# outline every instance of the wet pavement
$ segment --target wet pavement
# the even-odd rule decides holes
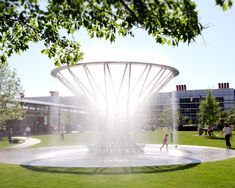
[[[231,150],[227,149],[219,148],[196,146],[192,146],[180,145],[177,148],[173,145],[169,145],[169,149],[168,153],[164,148],[161,152],[160,149],[161,145],[155,144],[146,144],[144,149],[144,153],[136,154],[95,154],[89,153],[88,147],[85,145],[67,146],[55,147],[33,148],[24,148],[22,144],[22,149],[17,149],[12,147],[7,149],[0,149],[0,162],[5,163],[17,164],[35,166],[63,167],[102,167],[100,168],[109,167],[126,167],[149,166],[153,166],[170,165],[200,163],[204,162],[222,160],[230,158],[235,158],[235,150]]]

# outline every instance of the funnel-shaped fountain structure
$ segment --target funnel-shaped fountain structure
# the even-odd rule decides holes
[[[97,109],[97,113],[102,120],[100,141],[94,146],[90,147],[90,152],[101,153],[138,153],[143,152],[143,146],[137,144],[130,138],[130,129],[131,123],[134,118],[136,112],[152,94],[160,91],[171,79],[179,74],[178,70],[172,67],[158,64],[138,62],[122,62],[107,61],[103,62],[92,62],[82,63],[72,66],[66,66],[54,69],[51,74],[58,79],[71,91],[76,95],[85,95],[93,105],[93,108]]]

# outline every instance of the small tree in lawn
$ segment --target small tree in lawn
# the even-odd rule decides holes
[[[179,131],[183,125],[184,125],[187,118],[186,117],[182,112],[178,111],[176,114],[176,118]]]
[[[174,120],[177,119],[177,115],[174,112],[171,105],[170,104],[166,104],[168,105],[164,106],[163,110],[160,114],[159,117],[159,121],[161,125],[169,128],[173,128],[174,126]]]
[[[235,126],[235,109],[232,109],[228,111],[224,111],[222,114],[221,119],[222,117],[225,121],[226,122],[230,125]],[[221,128],[223,128],[222,126]]]
[[[231,110],[230,112],[229,110],[229,114],[227,118],[227,121],[229,124],[234,126],[235,124],[235,110]]]
[[[18,119],[22,116],[24,111],[21,109],[20,104],[14,99],[18,96],[19,96],[22,91],[22,87],[20,85],[20,81],[15,72],[11,70],[7,64],[0,64],[0,78],[1,76],[0,83],[0,129],[1,131],[5,130],[5,126],[7,121],[9,120]]]
[[[212,94],[210,90],[209,89],[207,97],[203,100],[201,102],[199,108],[199,114],[198,112],[199,120],[200,125],[201,123],[201,128],[203,128],[209,125],[215,125],[219,123],[221,113],[221,109],[219,103],[220,102],[217,102],[215,97]]]

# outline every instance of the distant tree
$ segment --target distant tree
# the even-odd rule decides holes
[[[18,96],[20,96],[20,93],[23,91],[21,86],[20,85],[20,81],[15,72],[11,70],[7,64],[0,64],[0,113],[0,129],[3,130],[5,126],[6,122],[6,121],[16,119],[22,117],[24,111],[22,110],[20,104],[14,99]]]
[[[184,115],[184,114],[179,111],[177,113],[177,122],[178,126],[183,126],[181,125],[185,124],[186,119],[187,119]]]
[[[220,120],[221,110],[219,103],[220,102],[217,102],[215,97],[212,94],[210,90],[209,89],[207,97],[203,100],[201,102],[199,106],[199,112],[198,114],[199,120],[200,125],[201,123],[201,127],[205,127],[205,126],[218,124]]]
[[[188,124],[188,125],[192,125],[193,123],[192,119],[189,119]]]
[[[228,111],[224,111],[222,114],[222,117],[225,121],[226,122],[231,125],[235,125],[235,109],[232,109]]]
[[[172,106],[170,104],[166,104],[168,105],[165,105],[162,111],[159,115],[158,121],[160,122],[161,126],[169,127],[170,128],[174,128],[174,121],[177,121],[177,115],[173,110]]]
[[[82,28],[86,29],[90,37],[102,38],[114,42],[117,36],[133,36],[133,30],[137,28],[143,29],[150,35],[154,37],[157,43],[176,46],[179,42],[190,43],[200,34],[204,28],[199,20],[195,2],[191,0],[104,0],[10,0],[0,0],[0,63],[5,63],[10,56],[15,53],[20,53],[28,49],[30,43],[44,41],[45,48],[42,53],[47,54],[49,58],[54,58],[54,64],[58,66],[65,64],[74,64],[83,58],[83,54],[80,50],[80,43],[74,39],[73,34]],[[225,10],[232,7],[232,0],[215,0],[216,4],[220,6]]]

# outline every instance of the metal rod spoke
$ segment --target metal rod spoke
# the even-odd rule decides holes
[[[119,87],[117,96],[115,104],[115,108],[117,106],[119,99],[120,94],[124,80],[126,73],[128,65],[126,62],[125,67],[125,68],[123,72],[121,81]]]
[[[108,115],[108,103],[107,90],[107,84],[106,73],[106,69],[105,62],[103,67],[104,69],[104,79],[105,93],[105,98],[106,112]]]
[[[147,69],[148,65],[146,65],[144,69],[138,79],[135,85],[132,89],[131,94],[133,93],[138,85],[144,74]]]
[[[100,106],[100,104],[99,100],[97,96],[97,93],[94,88],[90,79],[90,75],[92,78],[92,75],[90,73],[88,68],[86,67],[88,66],[83,65],[84,70],[86,74],[88,80],[93,93],[94,98],[92,99],[96,101],[94,102],[96,102],[98,107]],[[95,82],[94,82],[95,84],[97,83]]]
[[[89,96],[94,97],[92,94],[87,88],[78,78],[71,70],[69,67],[68,70],[73,78],[74,78],[75,81],[78,85],[85,93],[91,95]]]
[[[158,72],[149,83],[146,87],[145,89],[149,89],[148,88],[160,74],[162,70],[163,71],[166,69],[162,68],[158,71]]]
[[[148,65],[149,67],[147,74],[146,74],[144,82],[139,93],[139,97],[140,97],[144,89],[145,84],[148,77],[151,69],[152,67],[152,65]]]
[[[66,79],[64,75],[59,72],[58,71],[57,77],[70,91],[78,95],[79,95],[79,93],[70,82]],[[82,89],[83,94],[85,94],[83,90]]]
[[[111,73],[109,66],[109,64],[106,64],[108,72],[110,79],[113,91],[114,91],[115,97],[117,96],[116,90],[114,86],[114,84]]]
[[[127,98],[127,116],[129,113],[129,107],[130,97],[130,93],[131,79],[131,65],[132,65],[130,62],[129,67],[129,73],[128,77],[129,75],[128,80],[128,85]]]
[[[149,89],[148,95],[152,93],[154,88],[155,88],[156,85],[159,85],[159,82],[161,82],[161,79],[163,75],[167,69],[164,69],[162,73],[161,72],[160,76],[150,90]]]
[[[103,97],[105,98],[105,95],[100,87],[97,83],[90,71],[88,67],[85,65],[83,65],[86,69],[93,81],[95,85],[98,89]]]
[[[153,92],[156,93],[160,91],[172,78],[174,76],[172,72],[171,72],[167,74],[171,75],[169,76],[165,76],[164,80],[165,79],[167,79],[163,82],[164,81],[160,81],[164,83],[163,84],[162,83],[156,91],[153,91],[157,88],[152,88],[151,92],[150,90],[149,92],[146,96],[145,95],[141,102],[142,103],[137,105],[137,106],[141,106],[141,104],[143,104],[146,100],[146,99],[150,98],[149,97]]]

